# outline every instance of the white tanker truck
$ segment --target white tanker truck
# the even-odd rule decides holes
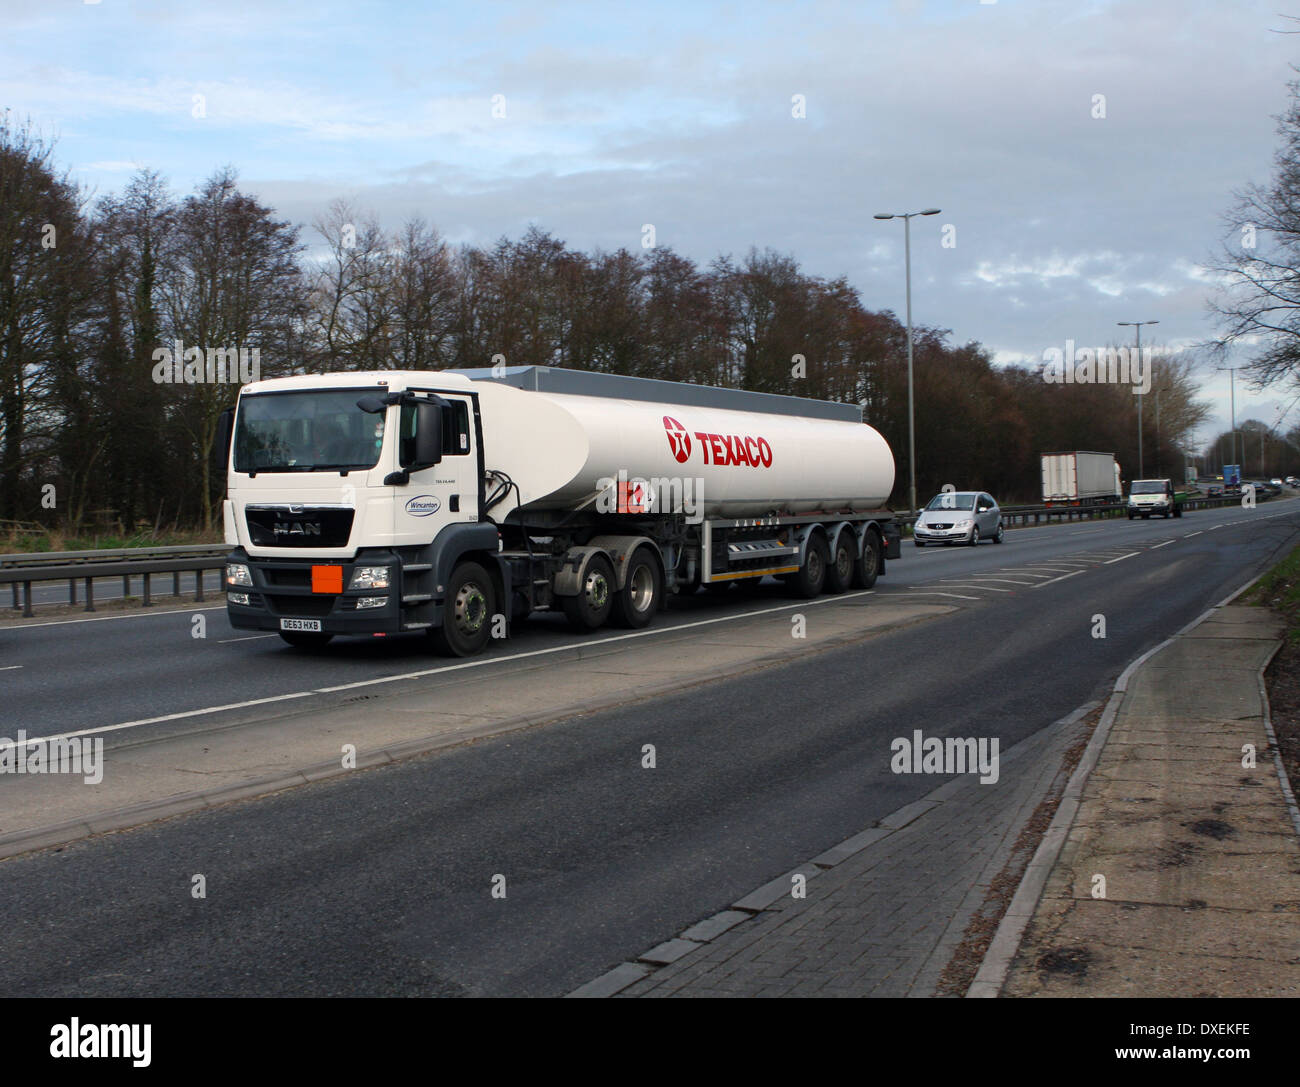
[[[869,587],[899,553],[899,528],[885,504],[894,482],[893,454],[855,405],[561,369],[528,366],[441,372],[355,372],[266,380],[242,387],[236,411],[224,415],[217,447],[227,451],[228,497],[224,504],[227,606],[232,627],[276,631],[294,647],[319,647],[336,635],[382,635],[424,630],[444,654],[471,656],[531,612],[561,609],[578,629],[648,625],[667,595],[777,576],[803,597]]]

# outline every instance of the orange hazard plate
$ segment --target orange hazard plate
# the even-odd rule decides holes
[[[323,593],[338,594],[343,592],[342,578],[344,569],[339,565],[312,565],[312,593]]]

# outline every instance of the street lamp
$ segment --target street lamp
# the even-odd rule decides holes
[[[1234,464],[1240,464],[1237,458],[1235,414],[1235,371],[1242,367],[1217,367],[1216,370],[1230,372],[1231,419],[1232,459]]]
[[[913,331],[911,305],[910,260],[910,217],[940,214],[941,209],[931,208],[919,212],[903,213],[882,213],[874,215],[874,219],[885,220],[903,217],[905,224],[905,259],[908,368],[909,457],[910,479],[910,512],[915,513],[917,509],[916,480],[916,465],[914,431]]]
[[[1137,478],[1142,478],[1144,474],[1143,441],[1143,396],[1139,389],[1138,398],[1139,407],[1138,440],[1139,466]],[[1120,327],[1134,327],[1136,335],[1136,348],[1138,357],[1135,361],[1139,363],[1141,357],[1140,330],[1143,325],[1153,325],[1160,322],[1156,320],[1149,321],[1129,322],[1116,322]]]

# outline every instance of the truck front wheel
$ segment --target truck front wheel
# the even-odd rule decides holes
[[[615,596],[613,569],[603,556],[594,555],[587,563],[579,593],[574,596],[562,597],[562,605],[571,626],[579,631],[593,631],[605,624],[612,610]]]
[[[644,547],[634,554],[628,565],[624,587],[615,594],[612,618],[615,625],[626,628],[637,629],[647,626],[660,607],[662,592],[662,580],[657,562]]]
[[[493,618],[496,611],[494,586],[491,578],[482,566],[474,562],[464,562],[454,569],[448,586],[442,626],[430,629],[429,633],[438,652],[445,656],[464,657],[475,655],[485,648],[491,637]]]

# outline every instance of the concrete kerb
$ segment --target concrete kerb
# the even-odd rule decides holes
[[[628,693],[572,704],[552,713],[520,715],[458,730],[453,734],[417,738],[370,752],[358,753],[355,767],[344,768],[338,759],[217,788],[179,794],[142,804],[111,810],[89,817],[0,836],[0,861],[42,849],[68,845],[84,839],[327,780],[487,738],[639,702],[785,663],[804,654],[842,647],[933,618],[927,613],[866,631],[852,631],[823,638],[814,643],[776,651],[704,673],[672,678]],[[592,659],[605,654],[580,645],[561,648],[558,659]],[[316,712],[294,704],[294,708],[271,716],[272,720]],[[240,719],[218,727],[233,728],[249,722]]]
[[[975,779],[965,776],[947,781],[924,796],[901,807],[883,817],[874,824],[781,876],[762,885],[736,901],[730,908],[697,923],[630,962],[624,962],[566,995],[575,998],[600,998],[613,996],[667,964],[656,956],[670,947],[674,953],[673,961],[713,940],[748,920],[759,917],[792,893],[792,876],[802,875],[808,880],[875,846],[943,804],[964,788],[974,787]],[[1099,703],[1090,702],[1051,724],[1048,728],[1068,727],[1096,708]],[[1040,734],[1026,738],[1005,754],[1003,762],[1014,761]],[[683,942],[695,945],[681,948]]]
[[[1117,679],[1100,721],[1065,789],[1054,817],[1027,868],[980,967],[966,994],[969,998],[994,998],[1001,992],[1029,921],[1036,910],[1047,881],[1077,816],[1084,787],[1097,763],[1126,694],[1130,679],[1143,664],[1249,589],[1264,575],[1260,572],[1173,635],[1145,652],[1128,665]],[[1286,792],[1286,778],[1270,727],[1269,733],[1279,773]],[[1295,810],[1292,797],[1292,817],[1300,819]],[[1258,676],[1262,694],[1263,669]]]

